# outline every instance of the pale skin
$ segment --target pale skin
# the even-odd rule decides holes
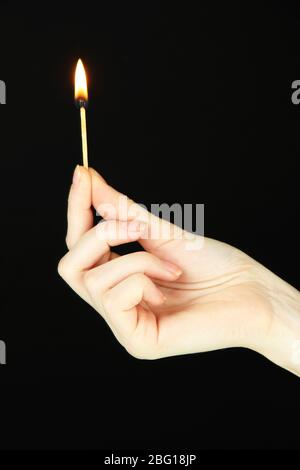
[[[177,227],[150,214],[131,200],[127,200],[128,216],[120,212],[118,205],[120,193],[109,185],[95,170],[76,166],[68,200],[68,227],[66,241],[69,252],[59,261],[58,272],[74,291],[94,308],[106,321],[117,339],[132,356],[142,359],[153,359],[232,347],[246,347],[258,352],[280,366],[300,376],[300,293],[269,270],[241,251],[227,244],[211,239],[194,236],[193,243],[201,242],[198,249],[187,249],[187,234]],[[113,247],[131,241],[138,241],[145,250],[120,256],[113,252]],[[103,223],[93,227],[93,209],[103,216]],[[162,234],[161,238],[151,236],[152,232]]]

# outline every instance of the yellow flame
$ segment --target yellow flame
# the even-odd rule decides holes
[[[87,81],[85,70],[82,62],[80,58],[77,63],[76,69],[75,72],[75,99],[78,100],[82,99],[87,101],[88,100],[88,96]]]

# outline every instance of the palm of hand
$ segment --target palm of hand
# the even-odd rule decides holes
[[[134,309],[137,319],[137,327],[135,328],[133,342],[143,357],[162,357],[177,354],[183,354],[235,346],[247,345],[250,341],[251,327],[259,323],[261,332],[267,320],[263,314],[269,311],[269,303],[261,285],[256,276],[258,264],[251,258],[242,252],[224,243],[210,239],[206,239],[201,250],[187,251],[185,240],[171,240],[151,252],[160,258],[173,262],[184,271],[178,280],[171,282],[152,279],[166,297],[164,304],[159,306],[153,306],[143,302]]]

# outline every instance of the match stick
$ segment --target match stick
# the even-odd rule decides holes
[[[87,134],[86,117],[86,113],[85,109],[82,105],[80,108],[81,128],[82,145],[83,161],[83,166],[88,169],[88,157],[87,138]]]

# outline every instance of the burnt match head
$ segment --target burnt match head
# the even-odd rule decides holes
[[[79,99],[75,99],[75,104],[78,109],[80,109],[82,107],[87,108],[88,106],[88,101],[80,98]]]

